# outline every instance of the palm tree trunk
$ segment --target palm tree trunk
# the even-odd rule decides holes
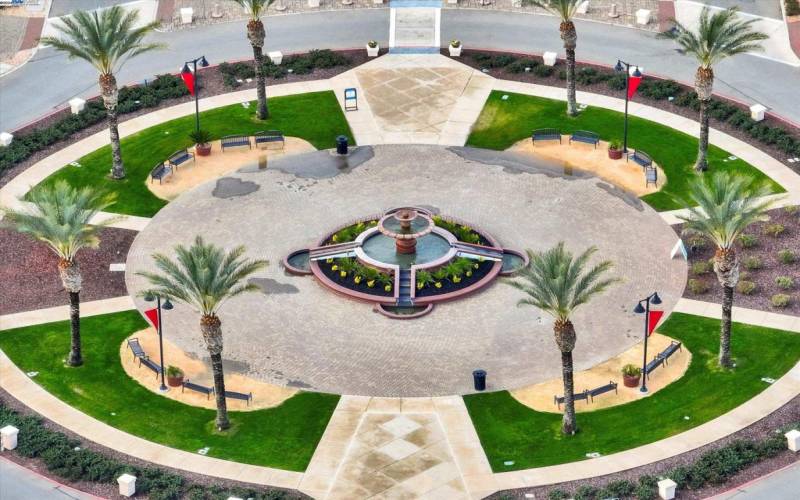
[[[567,91],[567,114],[570,116],[575,116],[578,114],[576,98],[575,63],[575,48],[566,48],[566,59],[567,67],[566,71]]]
[[[122,179],[126,176],[121,155],[121,150],[118,126],[117,106],[118,98],[118,91],[114,74],[102,74],[99,79],[102,97],[107,114],[112,154],[112,161],[111,178],[118,180]]]
[[[574,401],[573,361],[572,356],[572,352],[561,352],[562,364],[562,377],[564,388],[564,410],[562,424],[562,433],[566,435],[573,435],[577,431]]]
[[[253,46],[256,80],[257,78],[257,97],[258,101],[257,114],[258,119],[263,120],[267,119],[269,116],[269,112],[266,94],[266,79],[263,67],[263,51],[261,47]]]
[[[708,111],[710,100],[700,100],[700,134],[697,160],[694,167],[697,172],[705,172],[708,168],[707,159],[707,155],[709,140],[709,116]]]
[[[73,367],[82,365],[83,363],[81,348],[80,323],[80,303],[79,292],[69,292],[70,306],[71,343],[71,348],[68,360],[68,365]]]
[[[719,358],[719,365],[726,368],[732,367],[730,348],[731,329],[734,288],[729,286],[723,286],[722,318],[721,320]]]
[[[212,353],[210,356],[211,360],[214,382],[215,395],[217,411],[216,421],[215,424],[218,430],[225,430],[229,428],[230,424],[228,416],[226,403],[224,377],[221,353]]]

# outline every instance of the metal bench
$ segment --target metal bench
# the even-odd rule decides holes
[[[282,132],[275,130],[269,130],[267,131],[259,131],[254,134],[254,141],[257,148],[261,144],[265,144],[265,148],[269,148],[269,144],[279,144],[279,149],[283,149],[285,145],[285,140]]]
[[[131,350],[134,357],[133,359],[141,358],[146,357],[145,351],[144,351],[139,342],[137,337],[134,337],[127,340],[127,347]]]
[[[574,141],[581,142],[593,145],[596,149],[600,139],[598,134],[588,131],[579,130],[572,133],[569,140],[570,145]]]
[[[140,365],[141,366],[143,365],[155,373],[157,377],[161,374],[161,367],[157,364],[147,357],[139,357]]]
[[[252,393],[243,393],[232,391],[228,391],[226,390],[224,394],[226,398],[241,400],[246,401],[249,407],[249,403],[253,398]]]
[[[587,389],[582,392],[574,393],[573,397],[573,401],[579,401],[581,400],[589,402],[589,392]],[[554,396],[554,403],[558,405],[556,406],[560,409],[560,405],[563,403],[565,398],[562,396]]]
[[[170,156],[167,162],[171,167],[176,168],[182,164],[190,160],[194,161],[195,157],[196,156],[185,149],[177,151]]]
[[[164,164],[165,163],[159,163],[152,169],[150,174],[151,180],[151,184],[154,180],[158,180],[161,185],[163,180],[167,175],[172,175],[173,171],[172,167]]]
[[[682,343],[678,341],[671,341],[670,345],[663,351],[656,356],[663,358],[664,362],[667,364],[668,359],[676,352],[682,349]]]
[[[610,381],[609,383],[600,387],[590,390],[589,391],[589,395],[591,402],[593,402],[593,398],[613,390],[616,393],[618,393],[617,386],[617,382]]]
[[[252,149],[252,145],[249,136],[243,135],[229,135],[221,138],[221,148],[224,153],[226,148],[247,146],[248,148]]]
[[[649,377],[649,376],[654,370],[663,365],[665,360],[657,355],[653,359],[653,360],[646,364],[644,372],[645,376]]]
[[[649,167],[645,167],[645,171],[646,187],[652,184],[657,187],[657,177],[658,177],[656,168],[652,166],[647,166]]]
[[[209,399],[210,395],[214,393],[214,387],[208,387],[190,382],[188,379],[182,382],[182,392],[187,389],[207,395],[207,399]]]
[[[533,131],[531,136],[533,145],[535,145],[536,140],[558,140],[560,144],[562,141],[560,130],[551,128],[545,129],[538,129]]]
[[[637,150],[633,153],[628,155],[626,161],[632,160],[636,163],[640,165],[644,169],[651,166],[653,162],[651,158],[645,153],[641,151]]]

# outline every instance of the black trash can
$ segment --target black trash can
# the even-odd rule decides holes
[[[336,150],[338,155],[344,155],[348,154],[348,139],[346,135],[341,135],[336,138]]]
[[[478,369],[480,370],[473,370],[474,387],[476,391],[484,391],[486,388],[486,379],[487,371]]]

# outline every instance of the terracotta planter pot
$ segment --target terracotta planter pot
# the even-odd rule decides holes
[[[623,382],[625,387],[635,388],[639,386],[641,375],[632,376],[623,374]]]
[[[211,144],[197,144],[195,148],[196,154],[199,156],[209,156],[211,152],[212,147]]]
[[[608,156],[609,158],[614,160],[618,160],[622,158],[623,154],[622,150],[612,149],[608,149]]]
[[[179,387],[182,385],[184,377],[183,375],[178,375],[180,376],[168,376],[166,377],[167,383],[168,386],[173,387]]]

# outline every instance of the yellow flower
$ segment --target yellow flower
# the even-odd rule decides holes
[[[329,258],[325,261],[329,264],[333,263],[334,259],[333,258]]]
[[[334,265],[330,268],[334,271],[338,270],[338,265]]]
[[[417,288],[420,289],[422,289],[424,285],[422,282],[418,282],[417,284]]]
[[[392,285],[388,284],[386,285],[385,285],[384,289],[386,292],[390,292],[392,289]]]
[[[435,285],[436,288],[442,288],[442,283],[440,282],[436,282]]]
[[[474,263],[476,264],[473,264],[473,268],[477,269],[479,268],[479,264],[478,263]]]
[[[338,235],[334,234],[332,237],[332,241],[334,241],[334,242],[338,241]]]
[[[362,281],[362,277],[361,276],[357,276],[354,278],[354,282],[357,284],[358,284]]]
[[[375,284],[375,280],[370,280],[367,282],[367,286],[369,287],[373,287]]]
[[[340,271],[340,277],[344,278],[345,277],[347,276],[347,272],[345,271]]]
[[[460,276],[454,276],[453,278],[453,282],[456,283],[460,283],[462,279]]]
[[[471,270],[470,270],[465,273],[467,277],[471,277],[473,273]]]

